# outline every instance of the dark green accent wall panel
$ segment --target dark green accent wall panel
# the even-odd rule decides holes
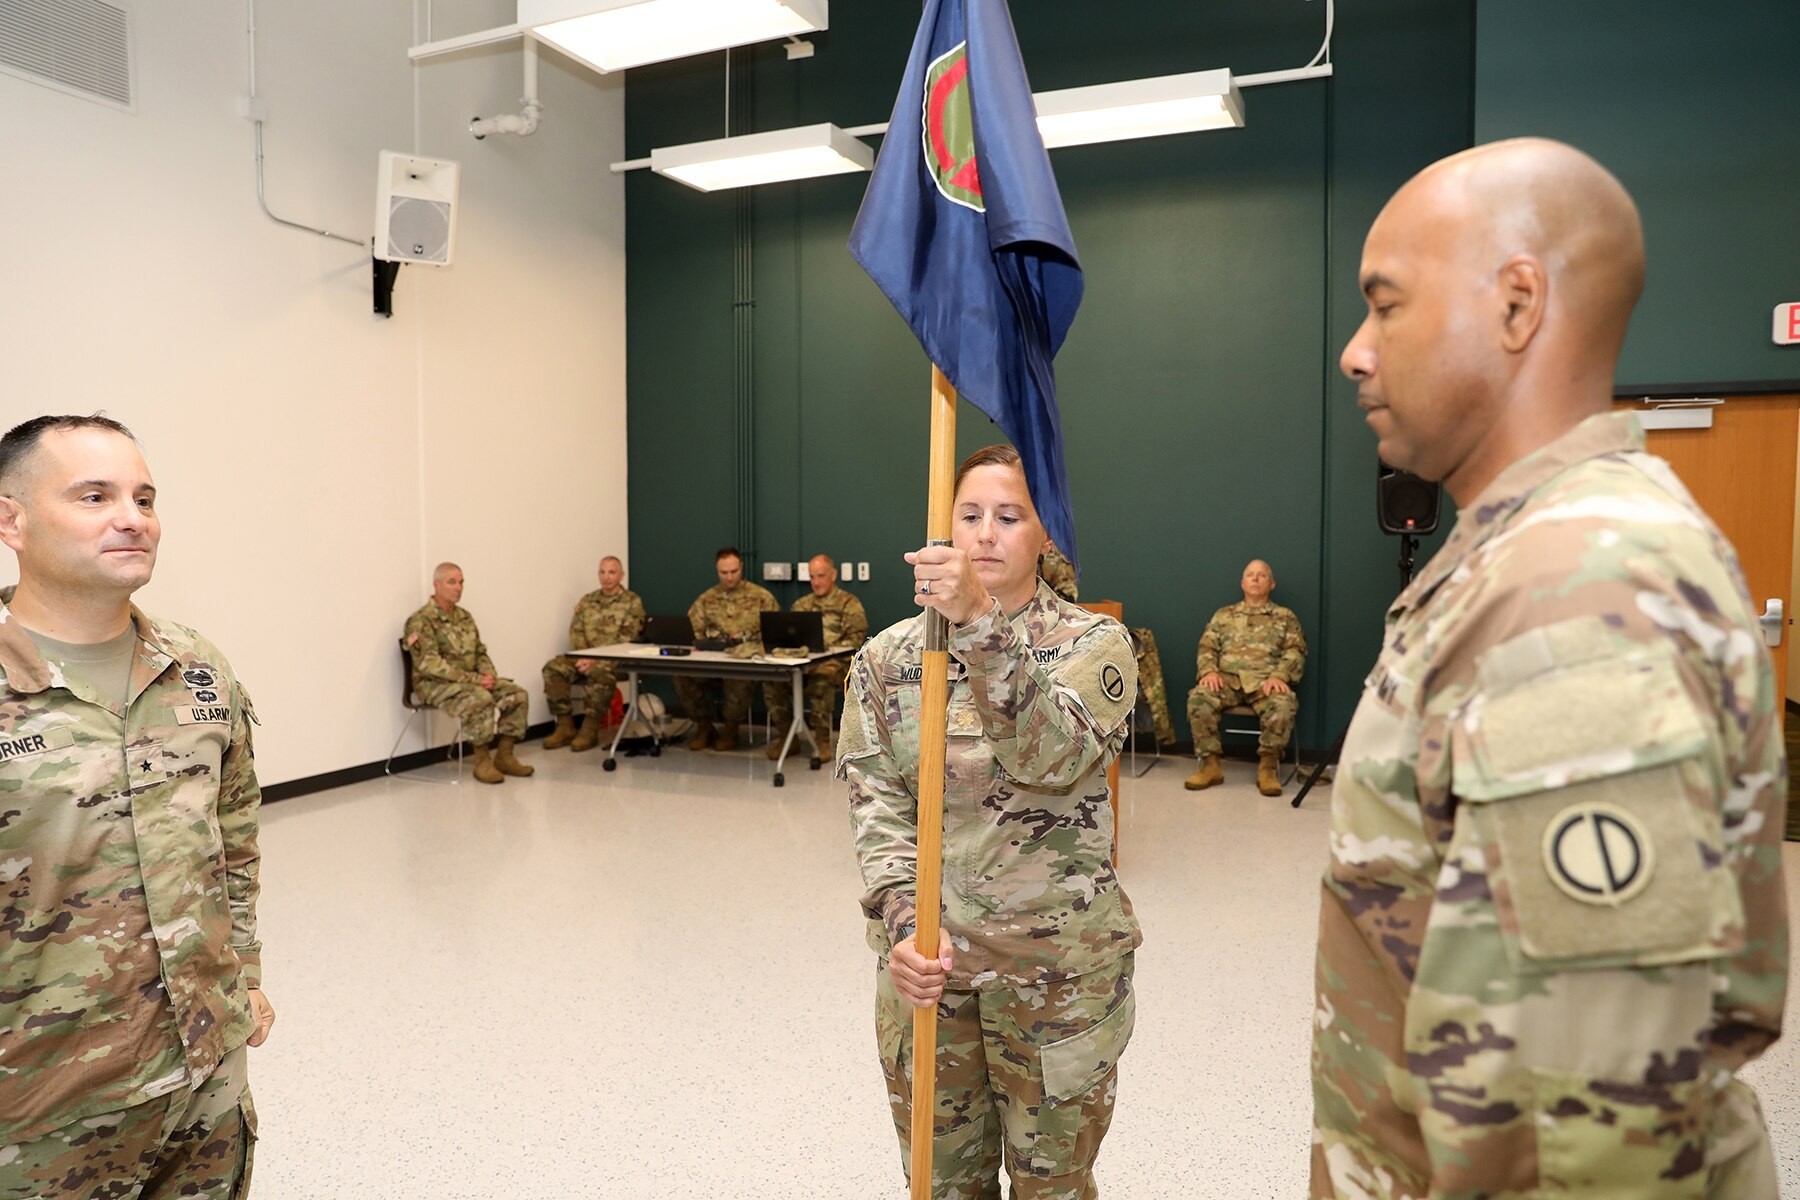
[[[1649,267],[1647,286],[1623,350],[1620,383],[1658,388],[1681,384],[1800,382],[1800,347],[1775,346],[1769,333],[1774,305],[1800,298],[1800,142],[1793,119],[1800,29],[1800,4],[1793,0],[1579,0],[1492,0],[1479,6],[1476,111],[1479,141],[1535,134],[1563,139],[1597,157],[1631,190],[1643,214]]]

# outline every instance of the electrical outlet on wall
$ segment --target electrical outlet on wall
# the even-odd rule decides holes
[[[795,579],[799,581],[806,582],[810,580],[810,565],[809,561],[796,561],[795,566]]]
[[[870,564],[866,561],[859,561],[857,564],[857,581],[866,582],[870,580]]]
[[[840,577],[841,581],[848,582],[853,581],[855,573],[855,567],[852,562],[846,561],[840,564]]]
[[[789,581],[793,578],[791,566],[788,562],[765,562],[762,569],[762,577],[765,582],[772,581]]]

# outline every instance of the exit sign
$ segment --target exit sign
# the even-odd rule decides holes
[[[1776,344],[1786,345],[1800,343],[1800,302],[1778,304],[1774,310],[1773,331],[1773,339]]]

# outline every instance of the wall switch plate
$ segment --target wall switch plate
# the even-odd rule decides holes
[[[795,564],[795,579],[799,581],[810,582],[810,561],[797,561]]]
[[[855,565],[851,562],[847,561],[840,564],[840,577],[841,581],[848,582],[853,581],[855,574]]]
[[[762,570],[762,577],[764,581],[789,581],[793,578],[791,564],[784,562],[764,562]]]
[[[870,580],[870,564],[866,561],[861,561],[857,563],[857,581],[866,582]]]

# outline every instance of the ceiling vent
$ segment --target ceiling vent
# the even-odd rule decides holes
[[[124,4],[109,0],[0,0],[0,72],[129,112],[134,110],[129,13]]]

